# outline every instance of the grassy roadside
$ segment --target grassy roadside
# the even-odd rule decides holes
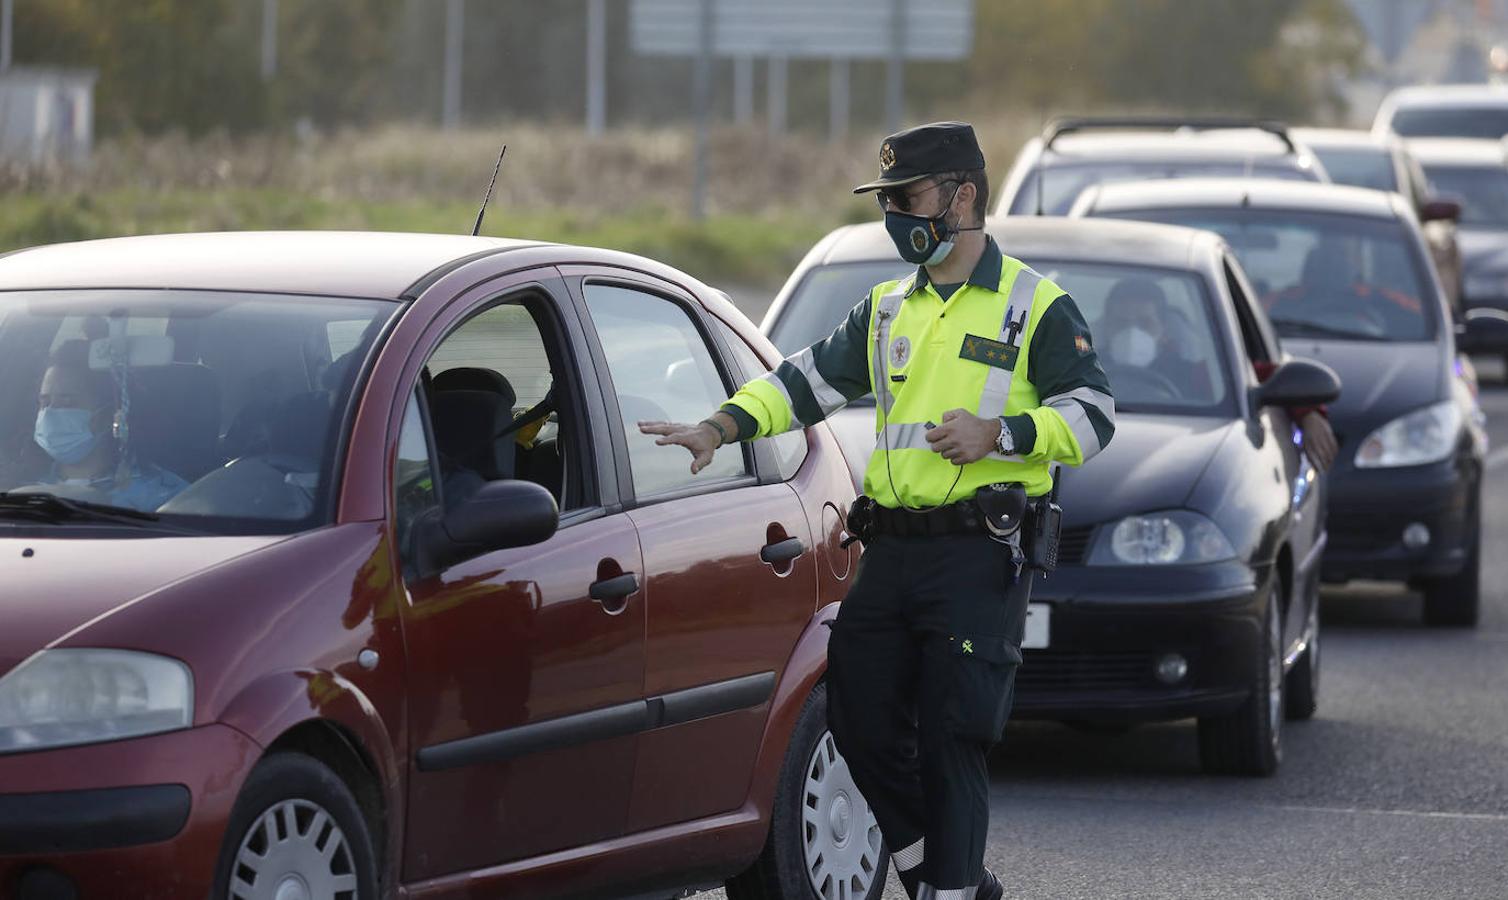
[[[0,252],[41,244],[138,234],[229,230],[334,229],[466,233],[474,220],[477,202],[453,200],[325,198],[279,188],[180,189],[158,190],[127,188],[90,193],[27,192],[6,196],[0,203]],[[651,208],[595,216],[572,210],[531,209],[511,214],[507,207],[490,209],[483,234],[601,246],[641,254],[669,263],[711,283],[730,282],[767,287],[777,286],[810,246],[839,221],[817,222],[805,216],[776,217],[768,214],[722,213],[697,223],[685,215]]]

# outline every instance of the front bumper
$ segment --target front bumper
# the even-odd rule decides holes
[[[101,744],[0,755],[0,897],[30,900],[24,889],[40,897],[68,895],[46,893],[43,888],[70,884],[80,898],[203,898],[209,894],[223,834],[237,791],[260,755],[260,747],[238,731],[222,725],[209,725],[177,732]]]
[[[1336,470],[1329,485],[1328,544],[1320,567],[1323,580],[1334,583],[1355,579],[1407,580],[1411,578],[1451,576],[1459,572],[1468,557],[1472,527],[1471,512],[1476,484],[1453,459],[1430,466],[1366,470],[1349,467]],[[1429,544],[1416,548],[1404,546],[1403,531],[1412,523],[1422,523],[1429,531]]]
[[[1247,699],[1261,650],[1263,601],[1249,568],[1237,562],[1171,569],[1074,567],[1061,569],[1034,585],[1032,601],[1052,604],[1048,648],[1023,650],[1024,661],[1017,673],[1013,714],[1016,718],[1119,722],[1168,720],[1230,712]],[[1187,660],[1187,675],[1172,685],[1158,680],[1154,669],[1159,658],[1174,652]]]

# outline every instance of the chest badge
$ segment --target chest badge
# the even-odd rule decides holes
[[[959,354],[960,358],[982,363],[994,367],[1005,369],[1014,369],[1020,348],[990,339],[970,334],[964,337]]]
[[[909,363],[912,347],[909,337],[903,335],[896,338],[892,341],[890,348],[890,359],[892,367],[898,369],[903,368]]]

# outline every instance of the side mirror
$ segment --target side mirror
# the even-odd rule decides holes
[[[1493,308],[1474,308],[1466,311],[1464,321],[1456,326],[1457,348],[1460,352],[1471,353],[1508,352],[1508,313]]]
[[[1291,359],[1280,365],[1255,392],[1256,404],[1261,406],[1300,407],[1318,406],[1335,400],[1341,393],[1341,382],[1339,376],[1330,368],[1322,363],[1305,359]]]
[[[428,574],[495,550],[532,545],[551,538],[558,526],[559,514],[554,497],[541,485],[521,480],[501,480],[485,483],[474,495],[442,514],[436,514],[417,524],[420,569]]]
[[[1458,221],[1461,215],[1462,209],[1461,204],[1455,200],[1437,199],[1430,199],[1423,204],[1419,212],[1420,222],[1441,221]]]

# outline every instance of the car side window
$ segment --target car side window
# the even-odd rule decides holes
[[[1228,256],[1223,265],[1229,292],[1239,325],[1247,358],[1251,363],[1273,361],[1278,358],[1278,343],[1267,322],[1256,310],[1252,300],[1252,290],[1237,267]]]
[[[654,437],[641,434],[636,425],[640,421],[698,422],[727,398],[728,389],[704,337],[685,309],[671,300],[639,290],[614,285],[587,283],[582,291],[605,356],[627,442],[634,494],[640,498],[703,485],[718,479],[735,478],[749,474],[747,458],[737,447],[724,448],[698,475],[691,475],[686,451],[656,445]]]
[[[805,430],[798,429],[769,438],[776,452],[777,465],[781,479],[788,481],[796,475],[807,456],[808,448]],[[718,325],[744,380],[749,380],[769,372],[769,368],[734,330],[719,320]]]
[[[396,541],[406,569],[413,561],[412,543],[414,525],[422,516],[441,505],[435,463],[420,402],[419,387],[410,396],[404,412],[393,475]]]

